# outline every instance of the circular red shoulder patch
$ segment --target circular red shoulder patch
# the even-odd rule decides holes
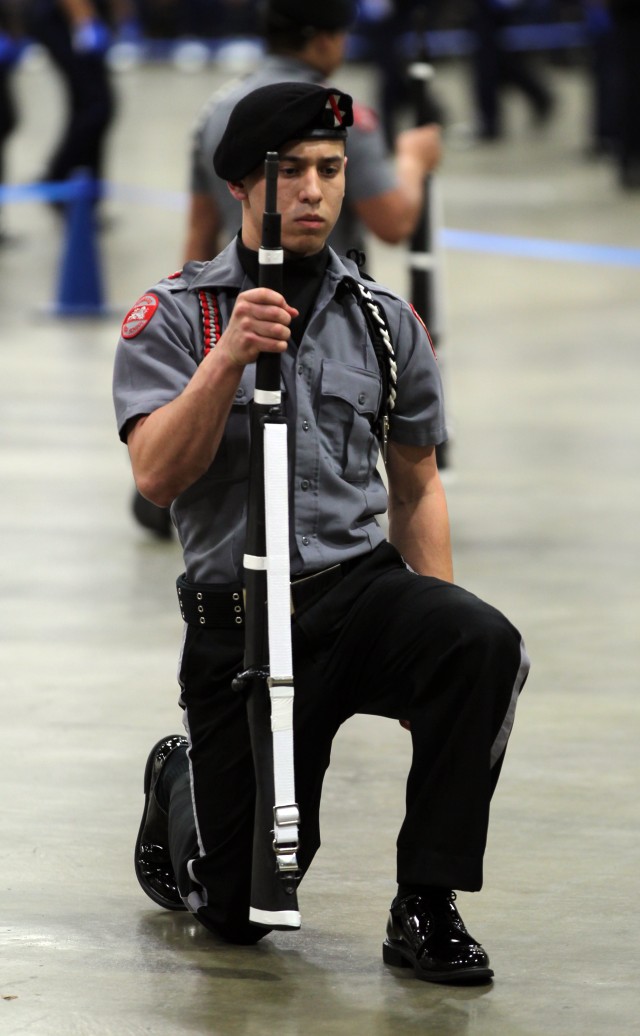
[[[131,339],[135,337],[147,326],[157,309],[159,304],[159,300],[157,296],[153,294],[147,294],[140,297],[124,318],[122,326],[122,337],[126,339]]]

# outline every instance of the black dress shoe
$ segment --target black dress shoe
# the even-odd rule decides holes
[[[387,936],[383,944],[383,960],[388,965],[413,969],[417,978],[429,982],[455,984],[472,984],[488,982],[493,976],[488,957],[484,950],[468,933],[455,905],[455,893],[442,889],[426,896],[414,894],[397,899],[392,903],[387,928]]]
[[[180,895],[170,858],[168,844],[168,817],[166,812],[159,804],[154,792],[162,769],[172,752],[179,747],[187,747],[188,739],[179,735],[173,735],[160,740],[150,752],[145,769],[144,782],[145,804],[134,853],[136,876],[146,895],[167,910],[187,910]]]

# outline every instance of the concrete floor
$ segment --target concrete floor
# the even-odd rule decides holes
[[[523,631],[534,663],[494,805],[483,892],[459,897],[464,918],[490,952],[497,979],[490,989],[432,987],[382,966],[380,952],[388,903],[394,891],[394,839],[401,812],[409,741],[399,726],[373,719],[353,720],[337,740],[324,803],[324,845],[301,891],[302,931],[272,936],[255,950],[220,947],[186,917],[163,912],[144,897],[134,878],[131,856],[141,808],[143,763],[154,739],[180,728],[175,669],[181,632],[172,585],[181,565],[177,546],[155,542],[133,523],[128,508],[131,484],[125,450],[117,441],[110,399],[111,364],[121,316],[141,292],[180,263],[188,129],[215,75],[155,67],[130,71],[119,78],[120,116],[112,137],[109,178],[117,187],[101,242],[106,295],[115,312],[103,319],[69,321],[45,315],[54,298],[61,243],[55,219],[38,203],[15,204],[6,215],[16,246],[1,251],[0,675],[3,703],[0,970],[0,1033],[40,1036],[206,1034],[217,1036],[429,1033],[436,1036],[628,1036],[638,1031],[640,944],[638,932],[640,708],[638,704],[640,539],[638,374],[640,196],[619,193],[609,166],[584,162],[586,88],[580,72],[553,70],[559,114],[547,133],[533,137],[518,99],[510,100],[508,139],[495,146],[468,149],[454,124],[440,180],[447,228],[637,249],[628,266],[587,251],[573,261],[532,259],[450,247],[446,251],[446,332],[441,352],[454,426],[454,472],[449,491],[458,581],[505,610]],[[24,119],[9,149],[9,179],[18,183],[35,175],[60,120],[60,92],[46,65],[22,69],[16,80]],[[445,65],[439,79],[455,124],[469,118],[463,69]],[[377,277],[405,290],[403,251],[378,247],[372,250]],[[363,95],[370,85],[366,71],[350,69],[339,80]]]

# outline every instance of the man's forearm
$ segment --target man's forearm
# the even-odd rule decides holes
[[[159,506],[169,506],[174,499],[204,474],[214,460],[242,373],[242,368],[232,363],[217,349],[207,356],[182,394],[168,404],[136,422],[128,435],[128,444],[135,481],[142,495]]]
[[[389,540],[400,552],[407,563],[419,574],[432,576],[451,582],[453,578],[453,570],[448,512],[444,491],[439,479],[418,499],[405,501],[390,498],[389,509]]]

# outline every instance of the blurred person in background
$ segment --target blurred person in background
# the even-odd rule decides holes
[[[609,7],[614,26],[615,48],[615,57],[618,73],[616,88],[616,100],[618,133],[617,150],[618,173],[620,185],[626,189],[640,190],[640,0],[609,0]]]
[[[196,37],[253,34],[255,30],[255,13],[258,0],[135,0],[138,14],[147,36],[173,39],[188,36]]]
[[[262,25],[268,55],[255,72],[216,92],[200,114],[192,141],[189,218],[183,258],[205,260],[215,255],[240,228],[240,207],[231,197],[225,185],[215,174],[211,159],[233,107],[242,96],[260,86],[281,81],[303,81],[320,84],[326,82],[344,61],[348,32],[355,22],[357,4],[352,0],[269,0],[261,7]],[[352,249],[363,250],[366,230],[385,242],[395,244],[409,238],[415,227],[421,211],[424,178],[438,163],[441,156],[440,128],[435,118],[427,125],[403,131],[396,137],[393,154],[389,153],[377,116],[370,108],[355,104],[355,126],[349,138],[349,176],[344,210],[329,244],[341,255]]]
[[[21,53],[23,41],[18,0],[0,0],[0,187],[5,183],[5,144],[17,125],[18,117],[12,82],[13,71]],[[3,228],[0,208],[0,246],[11,242],[11,238]]]
[[[427,60],[426,33],[435,29],[446,0],[430,0],[429,4],[421,0],[360,0],[357,26],[365,47],[365,59],[373,64],[377,72],[376,103],[387,145],[392,151],[397,133],[398,122],[405,110],[411,106],[413,100],[408,71],[409,62]],[[439,124],[444,124],[444,109],[439,99],[433,96],[434,118]],[[415,34],[413,46],[407,45],[406,38],[411,31]]]
[[[614,27],[609,7],[608,0],[584,0],[584,16],[588,42],[588,55],[591,83],[591,102],[587,154],[593,157],[613,154],[618,136],[616,91],[617,69]]]
[[[484,141],[495,141],[504,136],[501,99],[505,87],[513,87],[523,95],[530,106],[535,124],[539,126],[545,124],[551,116],[554,105],[553,95],[539,70],[525,53],[509,51],[503,41],[503,32],[527,5],[525,0],[474,0],[470,25],[475,38],[471,61],[474,102],[477,120],[476,137]]]
[[[86,170],[99,182],[103,175],[106,135],[115,113],[115,101],[106,54],[111,42],[113,26],[132,18],[133,10],[128,0],[26,0],[26,27],[29,35],[44,48],[62,79],[67,97],[67,116],[61,133],[46,163],[41,180],[57,182],[68,180],[78,168]]]

